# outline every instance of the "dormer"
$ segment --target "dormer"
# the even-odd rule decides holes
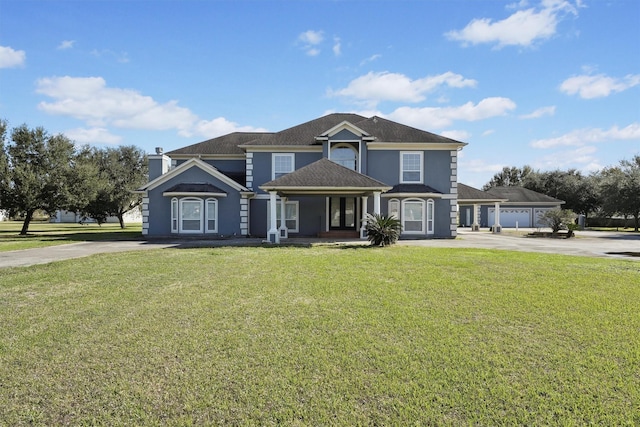
[[[316,143],[323,143],[323,152],[325,157],[343,166],[358,172],[362,172],[363,168],[362,161],[364,143],[376,139],[360,128],[347,121],[343,121],[320,135],[315,137]]]

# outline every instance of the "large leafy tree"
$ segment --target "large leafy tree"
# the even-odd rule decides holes
[[[502,171],[494,175],[490,181],[482,187],[484,191],[488,190],[495,187],[508,186],[522,186],[528,176],[534,173],[533,169],[530,166],[526,165],[521,168],[513,167],[503,167]]]
[[[600,175],[600,197],[602,201],[602,210],[607,215],[611,215],[618,214],[626,217],[630,216],[634,218],[634,230],[638,231],[640,227],[640,155],[636,155],[631,161],[625,160],[621,161],[619,166],[607,168],[602,171]]]
[[[117,216],[121,227],[124,228],[124,214],[138,207],[142,201],[141,196],[132,192],[147,182],[148,170],[147,159],[145,153],[135,146],[121,146],[116,148],[109,148],[101,150],[95,149],[90,153],[98,170],[98,182],[96,186],[96,195],[92,201],[86,205],[83,211],[89,216],[100,222],[104,221],[109,216]]]
[[[41,209],[50,214],[59,209],[67,209],[77,201],[79,190],[75,184],[82,179],[82,173],[75,167],[76,153],[75,145],[62,134],[50,135],[41,126],[33,129],[23,125],[12,130],[10,142],[2,147],[3,162],[6,166],[3,172],[1,200],[3,208],[9,211],[9,215],[24,214],[24,222],[20,234],[26,235],[35,211]],[[6,134],[6,122],[2,122],[3,134]]]

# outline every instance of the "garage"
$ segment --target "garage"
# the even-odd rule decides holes
[[[504,228],[515,228],[517,223],[517,227],[522,227],[527,228],[532,227],[531,222],[531,208],[500,208],[500,225]],[[494,225],[495,213],[495,208],[488,208],[488,223],[490,227]]]

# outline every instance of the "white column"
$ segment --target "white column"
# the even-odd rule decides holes
[[[374,196],[374,213],[379,215],[381,211],[380,209],[381,199],[381,192],[377,191],[375,191],[373,192]]]
[[[285,207],[287,199],[285,197],[281,197],[280,205],[281,209],[281,216],[280,214],[281,225],[279,229],[279,234],[281,239],[287,239],[288,237],[288,230],[286,226],[286,211]]]
[[[362,216],[360,232],[360,238],[362,239],[366,239],[367,237],[366,229],[367,221],[367,206],[368,196],[362,196]]]
[[[277,199],[276,201],[277,192],[273,191],[269,191],[270,199],[270,228],[267,237],[269,242],[278,244],[280,241],[279,234],[277,228],[277,206],[276,208]]]
[[[495,205],[494,220],[493,232],[496,233],[500,233],[501,231],[500,218],[500,203],[496,201]]]
[[[474,204],[473,207],[473,214],[472,231],[479,231],[479,224],[478,219],[479,215],[478,204]]]

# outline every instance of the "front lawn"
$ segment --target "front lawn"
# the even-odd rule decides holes
[[[92,223],[85,224],[67,223],[31,222],[27,236],[19,236],[23,222],[18,221],[0,221],[0,252],[25,249],[38,248],[84,241],[111,240],[123,240],[138,239],[142,237],[142,224],[126,224],[126,229],[121,229],[118,223],[108,223],[100,225]]]
[[[640,425],[640,265],[633,261],[469,249],[440,249],[400,246],[386,248],[318,246],[312,247],[170,249],[101,255],[33,267],[0,269],[0,424],[7,425],[483,425]]]

